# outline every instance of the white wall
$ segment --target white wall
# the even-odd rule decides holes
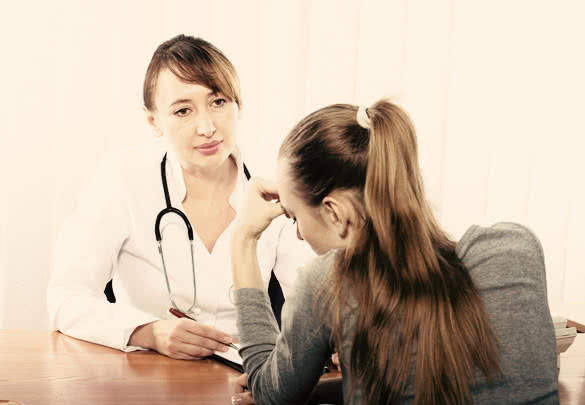
[[[504,219],[529,225],[542,241],[546,253],[549,300],[553,310],[585,319],[585,284],[584,189],[585,160],[582,156],[585,132],[583,120],[585,85],[584,73],[585,3],[578,1],[475,1],[461,0],[421,1],[221,1],[161,1],[90,2],[62,1],[10,4],[0,16],[1,90],[0,307],[0,328],[46,327],[45,289],[51,262],[51,245],[64,218],[70,213],[85,179],[93,173],[103,151],[149,140],[152,136],[145,124],[141,107],[141,88],[145,69],[157,44],[180,32],[205,37],[223,50],[238,68],[243,86],[244,104],[241,144],[252,172],[271,177],[280,140],[297,120],[315,108],[336,102],[369,104],[382,96],[391,96],[409,111],[418,129],[420,154],[427,190],[443,226],[458,238],[471,223],[488,224]]]

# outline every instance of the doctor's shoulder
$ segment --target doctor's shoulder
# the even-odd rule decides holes
[[[117,183],[129,185],[127,183],[143,183],[145,179],[151,179],[154,173],[156,182],[160,183],[159,175],[156,175],[160,168],[160,163],[165,151],[164,147],[161,142],[155,142],[151,142],[109,150],[103,153],[99,160],[99,164],[95,172],[95,177],[106,177],[112,184]]]
[[[119,163],[120,170],[127,175],[140,177],[143,170],[159,172],[160,166],[163,157],[166,151],[166,147],[162,141],[157,140],[149,142],[125,147],[111,152],[115,157]]]

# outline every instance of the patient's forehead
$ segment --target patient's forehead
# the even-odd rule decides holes
[[[280,192],[280,188],[282,183],[287,184],[289,183],[289,176],[290,166],[287,159],[282,157],[278,159],[276,178],[276,179]]]
[[[294,204],[295,195],[293,189],[294,185],[293,180],[290,174],[290,166],[286,158],[281,158],[278,160],[277,171],[277,187],[278,191],[281,201],[285,206],[288,204]]]

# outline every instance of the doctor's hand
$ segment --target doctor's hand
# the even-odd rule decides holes
[[[202,324],[186,318],[177,319],[161,320],[137,327],[129,339],[129,345],[142,347],[154,350],[171,358],[189,360],[197,360],[212,355],[215,351],[226,352],[230,349],[225,344],[233,341],[231,336],[216,329],[210,326]]]
[[[242,374],[236,381],[236,388],[235,390],[237,394],[232,396],[232,405],[244,405],[255,404],[252,394],[248,390],[248,374]]]
[[[280,204],[276,184],[254,176],[247,185],[247,191],[243,206],[236,217],[235,224],[235,232],[239,237],[246,238],[258,239],[264,230],[269,226],[273,219],[285,213]]]

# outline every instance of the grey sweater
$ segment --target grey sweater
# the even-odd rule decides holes
[[[559,404],[556,365],[556,346],[554,328],[548,306],[543,252],[538,240],[527,228],[511,223],[500,223],[488,228],[471,226],[457,244],[456,251],[466,267],[479,291],[499,341],[500,362],[503,378],[496,384],[488,384],[482,376],[471,389],[474,404]],[[249,376],[249,385],[257,404],[297,404],[306,402],[319,379],[325,362],[332,353],[332,331],[319,320],[314,304],[314,299],[334,262],[336,252],[332,251],[316,259],[299,273],[296,294],[283,308],[281,333],[273,316],[269,300],[265,292],[258,289],[241,289],[234,292],[238,311],[237,325],[241,335],[241,355],[244,361],[244,367]],[[343,346],[341,350],[344,399],[345,404],[363,404],[363,394],[359,388],[349,397],[348,367],[353,327],[359,308],[351,308],[344,317]],[[409,385],[401,402],[407,404],[413,401],[413,386]]]

